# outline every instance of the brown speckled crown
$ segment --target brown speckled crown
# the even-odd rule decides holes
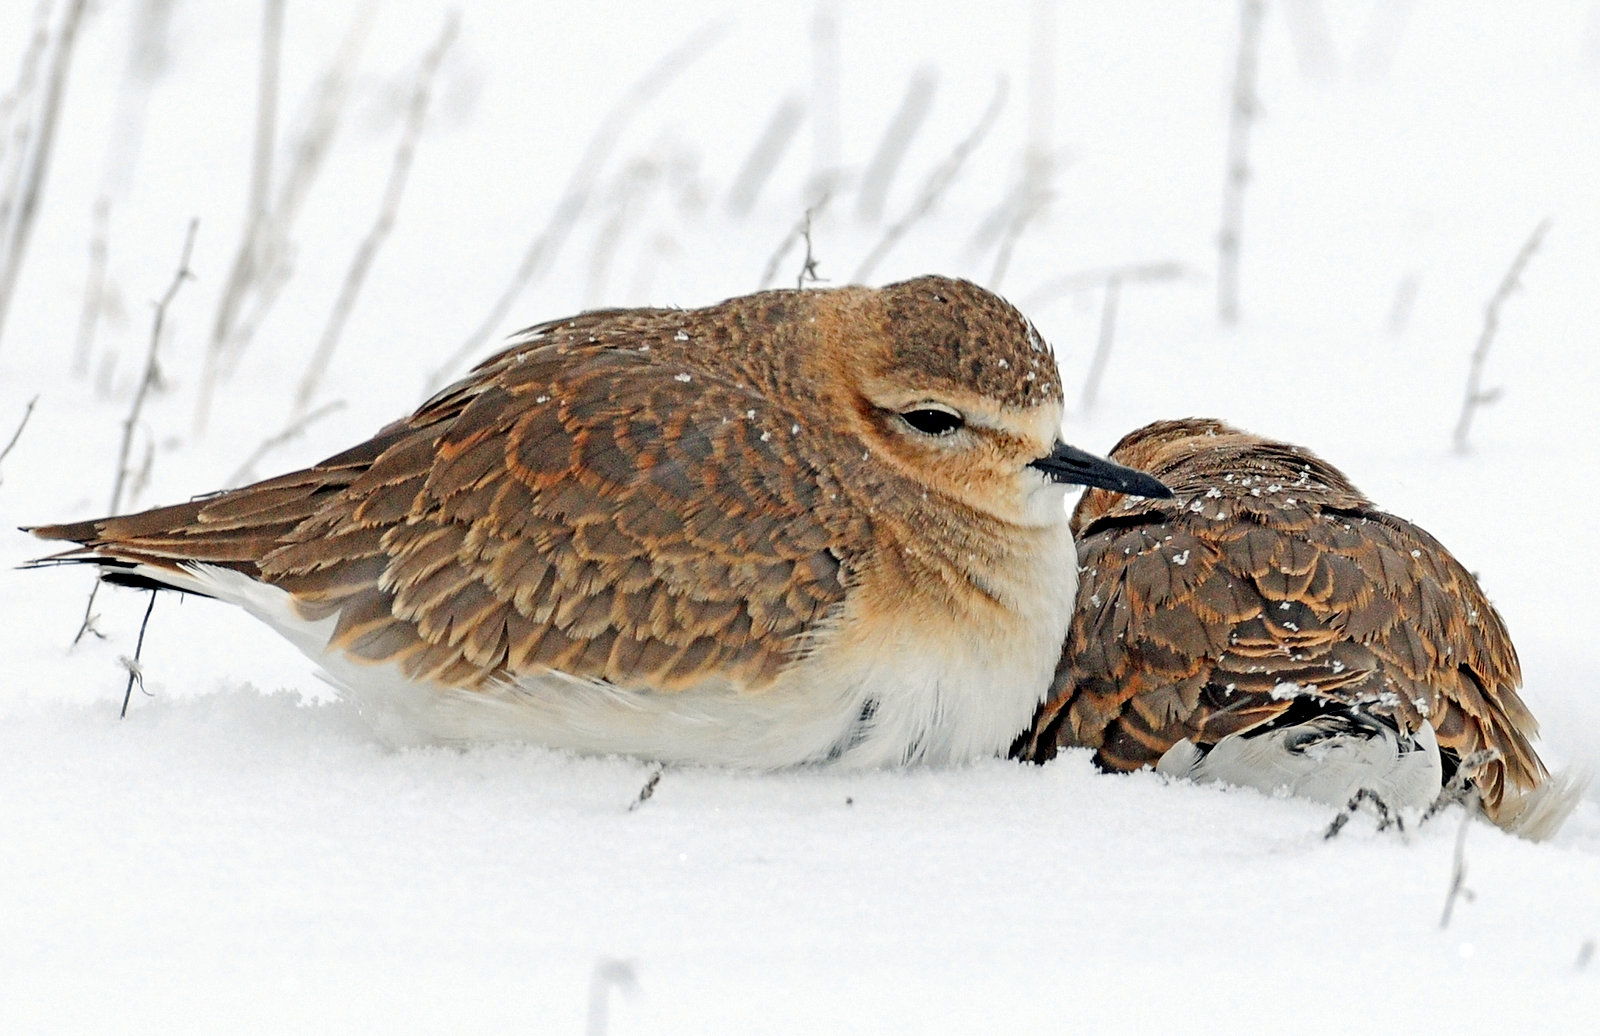
[[[1054,358],[1025,317],[1004,300],[968,282],[946,278],[926,277],[889,286],[881,290],[886,328],[894,345],[892,361],[914,368],[933,384],[983,393],[1018,409],[1062,400],[1062,390]]]
[[[1126,771],[1153,764],[1183,737],[1203,747],[1272,722],[1293,705],[1294,697],[1273,694],[1283,681],[1312,689],[1329,702],[1357,704],[1411,732],[1430,720],[1449,768],[1485,748],[1500,754],[1474,777],[1488,814],[1502,823],[1514,819],[1524,794],[1544,781],[1547,772],[1529,743],[1538,726],[1516,692],[1522,679],[1517,656],[1501,619],[1470,574],[1427,531],[1374,507],[1337,469],[1302,447],[1254,436],[1210,419],[1158,422],[1129,434],[1111,453],[1114,460],[1149,471],[1174,490],[1170,502],[1120,497],[1097,490],[1085,494],[1072,518],[1080,560],[1079,604],[1053,687],[1022,753],[1043,760],[1064,746],[1089,745],[1102,768]]]

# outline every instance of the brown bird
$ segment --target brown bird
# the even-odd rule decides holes
[[[542,324],[374,438],[302,471],[171,507],[31,530],[81,545],[49,561],[91,561],[109,582],[198,593],[242,606],[297,644],[395,742],[521,739],[584,752],[629,754],[665,761],[765,767],[817,762],[856,766],[959,761],[1003,752],[1043,699],[1074,605],[1074,554],[1063,501],[1067,483],[1163,495],[1159,482],[1061,443],[1062,392],[1052,352],[1015,308],[971,283],[931,276],[887,287],[767,292],[696,310],[609,310]]]
[[[1297,793],[1342,806],[1364,788],[1394,808],[1427,807],[1454,776],[1476,789],[1490,819],[1535,837],[1555,830],[1582,790],[1548,777],[1531,744],[1538,726],[1516,691],[1522,681],[1517,656],[1502,620],[1472,577],[1440,543],[1419,527],[1376,508],[1340,471],[1302,447],[1251,435],[1210,419],[1154,422],[1125,436],[1110,457],[1152,472],[1174,490],[1171,500],[1132,500],[1091,489],[1071,517],[1079,555],[1079,605],[1048,697],[1016,753],[1043,762],[1070,745],[1092,747],[1099,768],[1123,772],[1150,766],[1169,774]]]

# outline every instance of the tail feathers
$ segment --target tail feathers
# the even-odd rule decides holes
[[[1546,841],[1557,833],[1585,795],[1591,783],[1591,776],[1586,772],[1566,770],[1551,775],[1532,791],[1523,793],[1517,808],[1500,818],[1499,823],[1506,830],[1530,841]]]
[[[67,541],[79,546],[43,560],[43,564],[81,561],[101,565],[110,581],[127,581],[126,570],[130,565],[180,575],[185,564],[213,565],[258,577],[258,562],[319,508],[329,492],[346,486],[357,470],[336,466],[300,471],[227,492],[133,514],[23,528],[42,539]]]

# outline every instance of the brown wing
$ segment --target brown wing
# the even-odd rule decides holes
[[[1398,518],[1367,508],[1340,509],[1324,503],[1360,501],[1359,495],[1314,485],[1257,496],[1235,483],[1184,483],[1168,469],[1157,474],[1179,491],[1176,501],[1126,504],[1081,530],[1079,606],[1051,692],[1034,727],[1033,753],[1045,759],[1059,746],[1090,745],[1100,766],[1121,771],[1153,764],[1182,737],[1204,746],[1269,722],[1306,697],[1362,706],[1410,731],[1429,718],[1442,747],[1460,759],[1488,747],[1501,753],[1477,778],[1487,811],[1494,817],[1511,786],[1531,790],[1545,773],[1528,740],[1537,727],[1515,691],[1521,680],[1517,659],[1502,622],[1470,575],[1429,534]]]
[[[233,567],[294,593],[306,618],[338,615],[331,645],[363,660],[397,662],[412,676],[474,687],[499,674],[552,668],[629,687],[671,689],[697,683],[713,670],[737,687],[760,688],[805,646],[804,634],[843,599],[845,574],[831,545],[847,520],[829,507],[793,422],[740,386],[654,359],[648,350],[609,347],[588,332],[606,324],[604,313],[535,330],[532,341],[506,352],[371,441],[304,471],[192,503],[125,517],[34,530],[44,537],[76,540],[96,557],[164,566],[199,560]]]

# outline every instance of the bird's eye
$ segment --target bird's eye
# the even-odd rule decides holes
[[[964,419],[960,413],[950,408],[938,404],[924,403],[900,414],[901,418],[916,431],[931,436],[945,436],[958,430],[964,426]]]

